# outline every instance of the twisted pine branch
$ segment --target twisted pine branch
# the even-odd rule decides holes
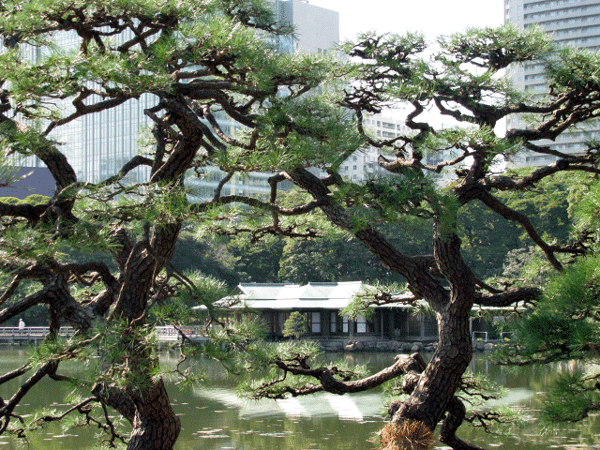
[[[343,371],[335,367],[320,367],[312,370],[307,363],[307,358],[298,355],[291,361],[275,360],[274,364],[284,372],[282,377],[269,383],[263,384],[257,391],[258,397],[279,398],[285,398],[287,393],[295,397],[324,391],[339,395],[366,391],[407,373],[414,366],[415,355],[397,355],[394,364],[373,375],[354,381],[350,381],[352,373],[347,371]],[[269,389],[285,380],[288,373],[294,375],[302,375],[312,377],[318,380],[319,384],[307,384],[299,388],[284,387],[284,393],[271,394]]]

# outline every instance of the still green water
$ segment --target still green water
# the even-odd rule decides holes
[[[283,401],[264,400],[259,402],[241,399],[234,393],[235,380],[228,378],[216,363],[199,360],[194,362],[194,367],[205,372],[210,380],[205,385],[180,389],[172,382],[169,387],[175,410],[181,419],[183,428],[176,450],[371,450],[377,447],[366,440],[383,424],[382,393],[378,391],[349,396],[338,396],[327,394]],[[462,426],[459,435],[470,442],[491,449],[514,450],[518,449],[537,450],[547,449],[586,450],[600,448],[600,422],[597,417],[592,417],[580,425],[567,425],[543,431],[536,422],[536,393],[542,393],[557,371],[572,370],[572,365],[566,364],[552,367],[518,368],[495,367],[478,354],[471,365],[472,372],[483,372],[493,380],[509,388],[508,395],[502,402],[522,411],[527,421],[510,437],[502,437],[486,434],[468,425]],[[88,428],[63,429],[59,424],[51,424],[29,435],[27,442],[8,436],[0,436],[0,449],[61,450],[84,450],[96,444],[96,430]],[[31,413],[42,405],[52,405],[59,410],[69,389],[57,387],[57,383],[50,382],[39,385],[27,398],[22,413]],[[393,362],[393,354],[358,354],[336,355],[368,366],[370,370],[375,371]],[[28,355],[25,348],[0,348],[0,369],[2,373],[23,363]],[[16,381],[0,388],[0,396],[7,399],[19,385]],[[165,366],[174,365],[177,359],[176,353],[163,352],[161,360]],[[62,370],[76,374],[78,367],[73,365]],[[439,443],[435,449],[444,449]]]

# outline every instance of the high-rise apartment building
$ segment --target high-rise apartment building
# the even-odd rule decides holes
[[[505,23],[513,23],[521,29],[537,26],[549,34],[559,46],[571,46],[595,52],[600,49],[600,1],[586,0],[505,0]],[[546,95],[548,90],[544,74],[544,64],[532,62],[521,65],[517,65],[511,69],[514,87],[527,93],[533,98]],[[600,138],[600,125],[596,123],[582,126],[572,132],[558,137],[555,142],[543,142],[554,149],[567,154],[576,154],[584,150],[584,141]],[[511,162],[513,166],[520,167],[544,165],[554,160],[555,156],[535,154],[526,151],[516,155]],[[511,117],[507,124],[508,128],[519,128],[525,126],[523,122]]]
[[[382,154],[380,149],[371,147],[354,153],[340,166],[340,174],[344,177],[353,182],[362,182],[374,177],[390,175],[387,171],[379,166],[378,161],[380,155]],[[366,117],[364,121],[364,127],[367,133],[376,140],[387,140],[395,138],[399,136],[408,134],[412,131],[405,124],[403,119],[383,114],[374,114]]]

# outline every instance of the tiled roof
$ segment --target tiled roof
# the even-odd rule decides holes
[[[309,283],[305,285],[286,283],[281,284],[271,283],[241,283],[236,290],[236,297],[241,302],[233,308],[272,309],[280,310],[303,309],[341,309],[347,306],[351,300],[365,288],[370,286],[358,281],[352,282],[337,282]],[[222,301],[230,305],[233,298],[229,296]]]

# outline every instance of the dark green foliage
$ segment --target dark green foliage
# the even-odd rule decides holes
[[[505,220],[479,203],[471,203],[461,210],[458,221],[460,234],[463,240],[463,254],[465,259],[476,271],[477,275],[485,278],[500,275],[505,260],[508,253],[525,245],[523,241],[523,230],[516,225]]]
[[[253,243],[244,238],[232,240],[228,242],[224,246],[231,256],[232,263],[231,268],[237,275],[241,282],[251,282],[264,283],[280,281],[279,282],[285,281],[285,277],[281,278],[278,275],[282,261],[283,252],[286,241],[280,237],[268,238],[261,242]]]
[[[176,266],[183,269],[200,270],[234,285],[240,282],[284,282],[306,283],[312,281],[349,281],[360,280],[373,283],[378,282],[402,281],[400,277],[382,266],[375,256],[364,252],[362,245],[346,234],[329,231],[324,237],[312,240],[300,240],[273,238],[254,244],[244,238],[231,238],[207,239],[206,235],[199,238],[192,233],[183,234],[173,259]],[[505,265],[510,263],[508,255],[525,252],[533,244],[521,227],[506,220],[477,201],[461,208],[458,221],[459,233],[463,242],[463,256],[481,278],[507,276]],[[531,217],[533,224],[542,234],[558,244],[570,243],[574,224],[568,212],[581,203],[578,211],[585,207],[593,211],[595,207],[589,198],[584,178],[575,174],[563,174],[543,181],[534,189],[517,192],[498,192],[497,196],[510,207]],[[432,222],[425,218],[410,218],[405,215],[397,225],[386,224],[382,229],[401,251],[407,254],[427,254],[432,252],[431,243],[427,241]],[[391,222],[397,222],[399,218],[396,208],[400,203],[419,200],[399,199],[394,180],[379,183],[371,182],[363,186],[353,186],[352,196],[361,195],[365,201],[377,194],[376,203],[396,215]],[[415,192],[423,194],[428,188],[421,187]],[[390,195],[381,196],[381,190],[390,190]]]
[[[536,306],[536,310],[514,324],[515,338],[519,343],[519,357],[545,361],[582,357],[600,346],[600,276],[597,271],[600,266],[600,255],[592,255],[582,259],[546,284],[544,298]]]
[[[171,263],[181,271],[199,271],[207,276],[211,276],[224,281],[230,286],[236,286],[241,280],[240,275],[230,262],[231,258],[225,245],[220,245],[209,242],[196,239],[192,233],[182,233],[174,252]]]
[[[594,253],[578,259],[563,272],[553,276],[544,283],[544,296],[535,308],[512,326],[517,347],[503,354],[506,361],[524,363],[565,361],[581,358],[591,363],[597,360],[600,348],[600,258],[597,238],[584,241]],[[568,367],[543,397],[543,419],[549,423],[579,421],[600,408],[600,397],[597,371],[590,368],[588,373]],[[598,184],[574,184],[567,197],[571,204],[569,209],[574,217],[574,228],[577,233],[587,231],[587,236],[597,237],[597,226],[600,216],[596,207],[598,199]]]
[[[346,281],[362,281],[371,283],[381,280],[395,280],[399,282],[402,278],[385,269],[376,258],[369,254],[365,254],[362,244],[342,235],[336,235],[331,237],[307,241],[288,241],[284,247],[278,275],[279,280],[297,283]]]
[[[225,236],[199,237],[191,232],[183,232],[177,245],[171,262],[182,271],[198,271],[223,281],[232,287],[241,282],[277,282],[278,274],[285,239],[275,237],[264,242],[256,243],[251,242],[243,236],[238,238]]]
[[[587,417],[590,412],[598,410],[600,406],[600,396],[595,385],[597,382],[597,376],[589,376],[579,370],[571,371],[571,369],[566,369],[554,382],[550,389],[542,398],[543,403],[542,420],[551,425],[560,422],[577,422]]]
[[[402,277],[383,266],[376,256],[364,251],[364,246],[349,234],[334,230],[330,230],[324,237],[312,240],[287,240],[282,254],[278,276],[281,281],[286,280],[298,283],[307,283],[311,281],[331,282],[336,281],[362,281],[370,283],[390,283],[403,281]],[[427,254],[433,251],[429,237],[432,224],[429,220],[407,216],[390,223],[381,224],[380,231],[403,252],[410,254]]]
[[[475,269],[477,274],[483,278],[501,276],[508,253],[524,251],[534,244],[523,229],[516,224],[508,221],[479,202],[472,202],[461,209],[458,220],[460,235],[463,240],[463,254],[466,261]],[[514,192],[496,192],[496,196],[506,205],[530,218],[532,223],[539,233],[550,241],[559,245],[565,245],[576,239],[573,234],[574,223],[568,212],[581,201],[581,190],[587,183],[581,175],[566,173],[542,181],[533,189]]]
[[[545,359],[562,359],[583,356],[600,345],[600,275],[598,271],[600,264],[600,254],[596,252],[598,241],[588,240],[587,244],[591,254],[577,259],[562,273],[553,275],[545,284],[543,299],[536,305],[534,311],[515,324],[522,353],[529,357]],[[594,206],[598,199],[598,185],[594,184],[588,190],[579,185],[574,193],[567,196],[573,204],[569,207],[575,216],[574,229],[580,232],[584,229],[594,232],[600,219],[600,214]]]
[[[570,210],[575,222],[575,230],[581,232],[588,232],[592,233],[596,240],[600,237],[600,184],[596,183],[581,183],[575,187],[577,191],[572,192]]]

